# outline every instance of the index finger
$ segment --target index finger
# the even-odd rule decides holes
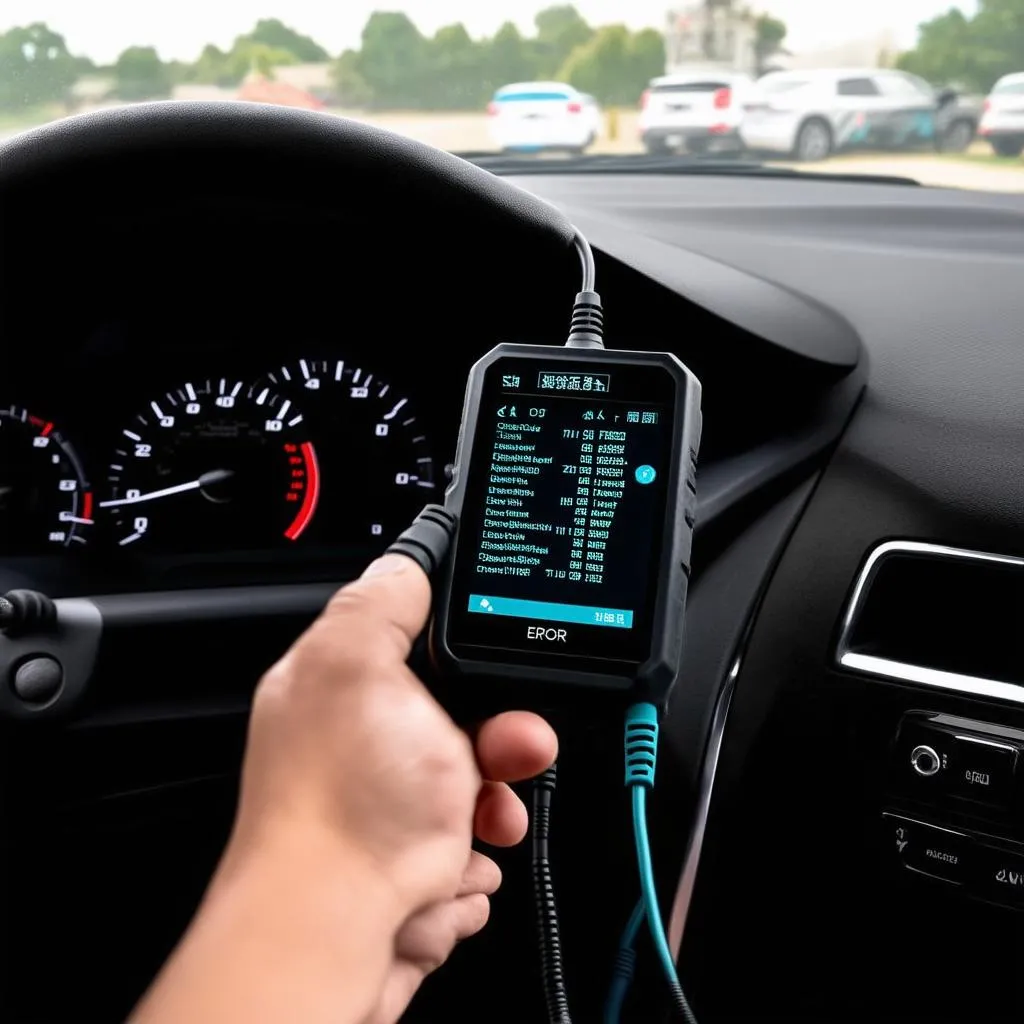
[[[431,589],[429,577],[412,558],[397,554],[387,554],[370,564],[359,579],[345,586],[334,595],[325,609],[322,618],[336,624],[348,619],[352,630],[363,642],[376,643],[386,637],[402,660],[406,660],[414,642],[427,624],[431,607]]]

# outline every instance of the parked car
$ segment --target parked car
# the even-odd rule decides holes
[[[692,152],[721,151],[740,151],[743,147],[739,129],[742,116],[742,102],[754,82],[748,75],[700,72],[667,75],[653,79],[642,96],[639,126],[641,140],[648,153],[662,153],[680,150]]]
[[[1024,149],[1024,71],[1006,75],[998,80],[986,100],[979,130],[979,134],[989,142],[996,153],[1003,156],[1020,156]]]
[[[742,112],[741,135],[747,148],[784,154],[800,161],[823,160],[833,153],[850,147],[966,149],[974,136],[980,113],[976,103],[962,102],[953,89],[938,90],[916,76],[899,71],[875,68],[772,72],[758,80]]]
[[[509,84],[497,90],[488,106],[490,134],[494,144],[504,152],[537,152],[547,150],[560,150],[581,153],[591,146],[599,134],[601,113],[595,99],[564,83],[540,81]]]

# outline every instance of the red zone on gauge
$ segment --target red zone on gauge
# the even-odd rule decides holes
[[[277,541],[299,541],[313,521],[321,495],[321,470],[306,420],[293,401],[257,384],[247,389],[241,381],[223,378],[190,382],[155,399],[122,430],[109,469],[110,494],[97,504],[110,515],[119,547],[142,543],[168,553],[260,549]]]
[[[300,537],[309,525],[317,509],[320,491],[320,474],[315,449],[311,442],[307,441],[300,444],[286,443],[284,447],[291,470],[291,480],[286,497],[286,502],[299,503],[299,507],[293,520],[284,532],[284,536],[288,539],[294,541]]]
[[[61,521],[84,525],[93,525],[93,495],[90,490],[77,487],[73,491],[73,501],[75,506],[70,514],[65,513],[61,515]],[[30,425],[40,428],[37,436],[41,438],[50,438],[54,430],[54,423],[30,414],[26,417]],[[56,435],[54,439],[64,451],[70,453],[66,443],[60,435]],[[79,479],[75,483],[80,483],[83,476],[75,459],[73,465]],[[80,499],[81,507],[77,507]]]

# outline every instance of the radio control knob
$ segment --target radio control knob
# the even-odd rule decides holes
[[[926,745],[918,745],[912,750],[910,758],[912,768],[919,776],[928,777],[935,775],[942,767],[941,758],[933,747]]]

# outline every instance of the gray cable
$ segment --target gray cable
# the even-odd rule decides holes
[[[574,237],[574,245],[580,258],[582,275],[581,292],[595,292],[596,271],[593,253],[590,245],[583,233],[573,225]]]

